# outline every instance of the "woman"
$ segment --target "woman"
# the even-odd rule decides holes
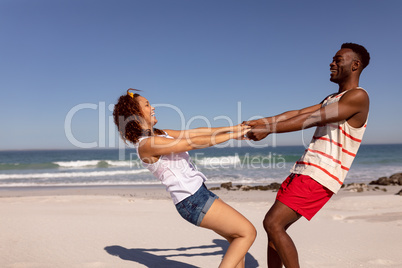
[[[138,154],[143,163],[167,188],[180,215],[192,224],[212,230],[227,239],[230,245],[219,267],[234,267],[239,268],[244,267],[244,257],[254,241],[256,236],[256,231],[253,225],[242,215],[224,202],[206,188],[204,184],[206,177],[194,167],[187,151],[195,149],[205,148],[234,139],[242,139],[249,130],[248,126],[240,125],[232,127],[210,128],[200,128],[188,130],[161,130],[153,128],[157,121],[155,117],[154,108],[149,104],[148,100],[137,93],[129,92],[138,90],[128,89],[126,94],[120,97],[114,109],[114,120],[124,141],[128,141],[136,145]]]

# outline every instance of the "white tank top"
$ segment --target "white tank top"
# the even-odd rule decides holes
[[[361,128],[355,128],[349,125],[347,121],[345,120],[336,123],[332,123],[317,127],[311,142],[302,157],[294,165],[290,172],[309,176],[336,194],[340,189],[356,155],[362,140],[363,135],[365,131],[367,122]],[[323,107],[332,103],[338,102],[346,91],[327,98],[322,105]]]
[[[170,194],[174,204],[176,204],[193,194],[199,189],[207,178],[206,178],[204,174],[197,170],[196,166],[192,162],[188,152],[181,152],[183,153],[178,153],[166,155],[162,155],[157,162],[150,164],[143,162],[143,166],[147,168],[154,176],[160,180]],[[138,155],[138,146],[141,141],[149,137],[141,137],[136,145],[137,153]],[[166,134],[160,136],[173,139],[172,137]]]

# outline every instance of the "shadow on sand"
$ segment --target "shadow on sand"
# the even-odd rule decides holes
[[[178,261],[167,259],[171,257],[181,256],[185,257],[200,256],[223,255],[226,251],[229,245],[228,241],[217,239],[213,239],[213,244],[200,246],[176,248],[177,249],[163,249],[151,248],[153,249],[136,248],[128,249],[117,245],[104,247],[105,249],[110,255],[117,256],[124,260],[131,261],[144,265],[150,268],[159,267],[186,268],[195,268],[196,266]],[[246,267],[250,268],[254,268],[258,267],[258,262],[251,254],[247,253],[246,258]],[[209,249],[216,248],[217,250],[213,252],[197,253],[186,253],[190,250],[196,250]],[[153,252],[161,252],[163,251],[173,251],[172,254],[158,255]]]

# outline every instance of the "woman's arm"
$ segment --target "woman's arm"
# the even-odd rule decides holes
[[[250,127],[246,126],[236,128],[234,132],[222,132],[223,128],[211,133],[189,136],[190,137],[174,138],[168,138],[160,136],[156,136],[143,140],[140,144],[138,150],[142,160],[147,163],[152,163],[157,161],[161,155],[167,155],[173,153],[180,153],[196,149],[207,148],[227,141],[231,139],[241,139],[249,131]]]
[[[195,136],[204,135],[215,135],[220,133],[224,133],[236,131],[237,129],[241,128],[242,124],[239,124],[239,125],[223,127],[210,128],[208,127],[202,127],[193,129],[185,130],[177,130],[165,129],[164,131],[168,133],[168,135],[174,138],[190,138]]]

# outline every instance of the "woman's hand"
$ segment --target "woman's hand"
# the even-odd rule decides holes
[[[245,140],[249,138],[247,138],[247,134],[251,129],[251,127],[242,123],[241,124],[234,126],[234,130],[232,134],[233,134],[233,139],[240,140]]]

